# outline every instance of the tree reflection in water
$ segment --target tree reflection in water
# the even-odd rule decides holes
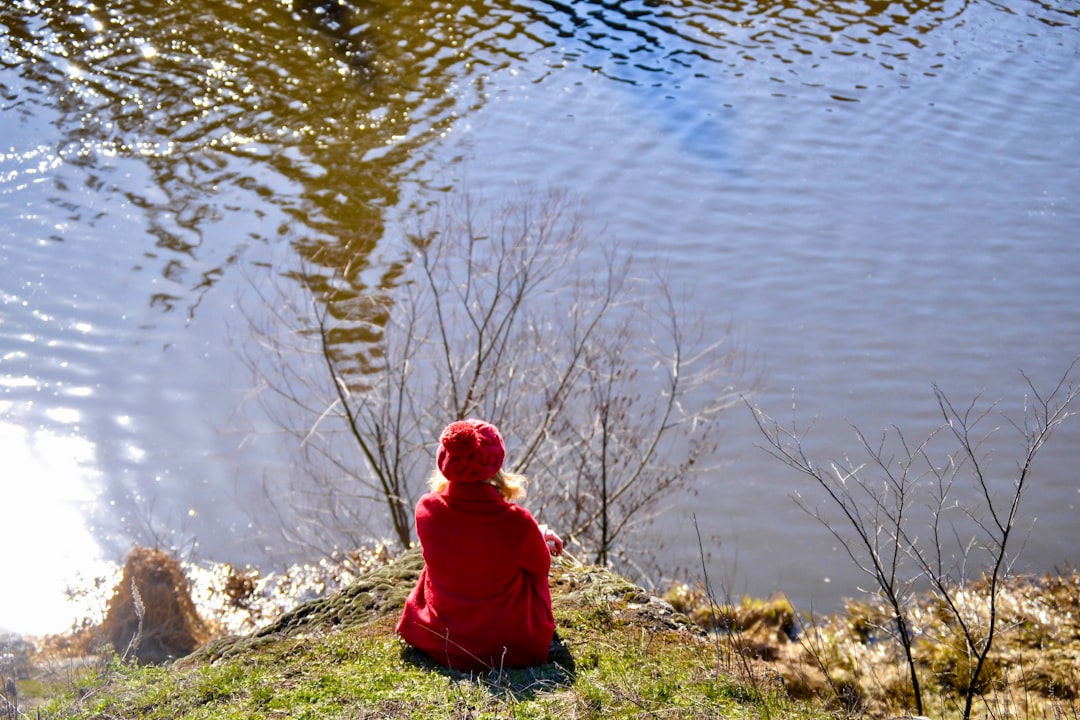
[[[431,148],[465,116],[487,103],[490,76],[509,68],[528,68],[534,83],[558,74],[559,66],[576,63],[631,86],[660,89],[658,97],[675,97],[688,78],[734,72],[766,56],[778,59],[794,77],[834,55],[860,55],[887,69],[903,65],[931,32],[964,12],[966,0],[882,2],[520,2],[407,2],[204,0],[182,3],[128,0],[97,6],[78,1],[29,0],[0,9],[0,24],[6,28],[4,63],[18,72],[22,85],[7,89],[19,111],[34,115],[33,105],[48,105],[60,112],[58,149],[65,162],[82,165],[89,183],[112,156],[136,156],[149,168],[154,187],[102,188],[102,192],[126,195],[143,211],[157,248],[157,263],[168,288],[149,300],[163,310],[193,309],[235,258],[207,263],[207,242],[228,219],[239,208],[273,207],[288,220],[279,227],[254,226],[243,242],[289,242],[310,265],[334,269],[348,262],[358,271],[385,234],[385,211],[400,202],[403,182],[426,184],[433,170],[424,170]],[[373,291],[362,282],[353,292]]]
[[[102,236],[117,261],[160,280],[143,301],[157,314],[193,317],[250,245],[285,246],[291,250],[281,273],[303,261],[315,297],[327,296],[340,323],[332,335],[345,352],[378,335],[386,314],[382,302],[365,302],[395,281],[403,253],[388,216],[420,188],[439,198],[432,161],[443,138],[490,102],[502,76],[517,72],[523,84],[552,82],[567,65],[587,68],[627,89],[635,101],[665,107],[671,121],[661,132],[685,132],[685,144],[701,143],[702,132],[695,119],[719,112],[714,98],[698,92],[714,80],[764,66],[778,83],[823,84],[829,66],[855,56],[895,76],[899,84],[917,72],[931,73],[953,49],[948,38],[933,43],[934,32],[957,18],[968,6],[963,0],[879,2],[552,2],[509,0],[427,2],[300,0],[120,0],[92,5],[81,0],[25,0],[0,7],[3,112],[17,116],[26,134],[9,139],[26,166],[63,166],[35,176],[52,184],[48,225],[92,226],[110,212],[130,211],[149,242]],[[1051,23],[1061,7],[1030,3],[1026,9]]]

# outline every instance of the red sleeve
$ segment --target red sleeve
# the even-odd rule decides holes
[[[546,578],[550,570],[551,560],[550,550],[536,521],[527,510],[519,506],[514,506],[516,514],[519,514],[522,519],[522,524],[525,528],[521,549],[521,565],[526,571],[535,576],[542,576]]]

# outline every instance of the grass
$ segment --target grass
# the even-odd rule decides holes
[[[977,682],[973,717],[1034,719],[1078,718],[1080,707],[1080,573],[1067,571],[1038,578],[1012,577],[998,588],[997,602],[999,623],[992,648]],[[849,712],[874,717],[895,717],[914,705],[910,680],[888,606],[881,602],[866,599],[849,603],[844,612],[805,623],[797,640],[778,646],[773,665],[784,678],[789,694],[833,699],[834,704]],[[935,598],[911,598],[907,617],[913,631],[913,655],[923,690],[924,712],[934,718],[960,717],[972,660],[954,616]],[[989,583],[981,580],[953,593],[953,598],[970,627],[981,633],[987,624]]]
[[[700,589],[674,588],[663,602],[612,572],[559,561],[553,568],[550,582],[561,648],[547,665],[469,675],[447,670],[402,643],[393,632],[400,609],[423,564],[415,551],[360,577],[340,591],[295,607],[254,632],[220,637],[192,655],[166,666],[122,662],[115,653],[80,667],[18,682],[23,698],[37,697],[41,719],[114,720],[141,718],[689,718],[773,718],[901,717],[911,705],[911,696],[884,608],[868,599],[850,603],[845,612],[807,622],[781,597],[716,607]],[[1080,720],[1080,573],[1066,572],[1039,579],[1013,579],[1000,597],[1004,623],[978,701],[978,716],[994,720]],[[947,616],[929,600],[914,603],[912,620],[917,626],[919,671],[926,685],[927,714],[936,719],[957,716],[956,674],[964,671],[965,651],[954,642]],[[976,583],[965,597],[976,614],[984,604]],[[721,629],[711,636],[697,624]]]
[[[40,706],[41,718],[105,719],[346,718],[718,718],[823,718],[815,704],[789,700],[778,683],[768,684],[763,677],[747,677],[743,664],[729,665],[706,635],[667,606],[619,576],[594,568],[557,564],[551,576],[554,607],[562,649],[550,664],[537,667],[466,675],[445,669],[404,645],[393,632],[397,617],[418,566],[406,558],[337,594],[301,606],[255,634],[218,640],[185,659],[167,666],[137,665],[112,659],[85,670]]]

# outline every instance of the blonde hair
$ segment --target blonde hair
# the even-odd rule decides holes
[[[525,497],[528,480],[524,475],[506,472],[500,469],[494,476],[486,481],[497,489],[505,500],[518,500]],[[450,482],[435,468],[429,480],[429,489],[433,492],[441,493],[445,491]]]

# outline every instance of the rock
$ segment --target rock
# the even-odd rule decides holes
[[[409,593],[415,585],[424,564],[421,548],[417,547],[406,551],[391,563],[370,572],[336,593],[303,603],[286,613],[270,624],[247,636],[228,636],[213,641],[185,660],[185,665],[202,661],[209,662],[243,653],[286,637],[308,634],[331,627],[341,629],[362,625],[380,617],[400,612]]]

